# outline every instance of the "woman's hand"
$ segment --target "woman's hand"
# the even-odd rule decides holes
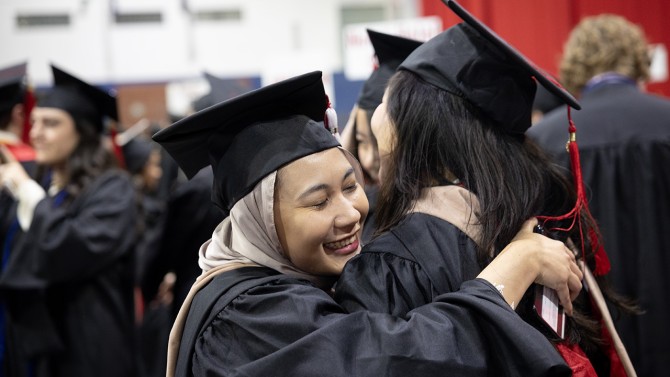
[[[14,157],[5,145],[0,145],[0,155],[2,162],[0,165],[0,185],[8,189],[11,194],[16,198],[18,194],[18,188],[24,181],[31,179],[23,167]]]
[[[533,230],[537,224],[537,219],[532,219],[525,222],[520,231],[513,240],[510,245],[517,241],[530,243],[524,247],[529,247],[536,251],[536,255],[539,265],[539,270],[534,282],[535,283],[554,289],[557,293],[560,301],[567,313],[572,314],[572,302],[578,295],[582,288],[583,273],[577,264],[574,253],[561,241],[554,240],[534,232]]]
[[[568,315],[572,315],[572,300],[576,298],[582,287],[581,281],[583,274],[576,263],[574,255],[563,243],[533,232],[534,227],[538,224],[536,219],[532,219],[525,222],[522,228],[509,245],[480,273],[479,277],[487,280],[499,289],[508,303],[514,307],[532,283],[537,283],[556,290],[561,304]]]

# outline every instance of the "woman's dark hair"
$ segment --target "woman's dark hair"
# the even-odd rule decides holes
[[[384,167],[384,175],[377,207],[378,234],[387,231],[402,221],[420,195],[423,188],[444,184],[448,171],[458,178],[461,184],[477,197],[480,209],[476,214],[481,230],[478,246],[478,259],[482,269],[510,242],[526,220],[535,216],[557,216],[570,212],[576,201],[575,190],[566,173],[530,140],[523,135],[507,133],[465,99],[430,85],[411,72],[401,70],[392,77],[388,87],[387,108],[388,120],[394,127],[395,145]],[[555,238],[566,241],[569,236],[576,245],[583,245],[579,230],[575,227],[570,233],[554,234]],[[577,327],[584,327],[589,339],[596,339],[599,335],[585,317]],[[570,227],[571,220],[545,224],[547,229]],[[585,258],[593,268],[594,257],[591,252]],[[589,250],[589,240],[585,239],[585,250]],[[584,222],[587,227],[592,226],[585,217]]]
[[[119,166],[111,151],[103,144],[103,140],[92,121],[86,118],[71,114],[75,122],[75,126],[80,136],[79,143],[70,157],[66,168],[69,179],[67,190],[72,196],[76,196],[81,190],[94,180],[98,176],[109,169]]]
[[[9,110],[0,112],[0,130],[5,131],[9,128],[9,124],[11,120],[12,113],[11,108]]]
[[[75,113],[67,112],[74,120],[75,128],[81,139],[73,152],[68,158],[65,169],[68,179],[65,189],[68,194],[69,200],[76,197],[85,187],[101,174],[110,169],[118,167],[118,162],[109,148],[105,146],[102,138],[93,120]]]
[[[422,189],[445,182],[447,171],[455,175],[463,186],[477,196],[480,205],[477,217],[481,225],[479,248],[479,261],[483,267],[512,240],[526,219],[540,214],[557,215],[567,212],[574,202],[570,184],[559,169],[529,140],[522,135],[508,134],[464,99],[426,83],[411,72],[401,70],[391,79],[387,104],[388,119],[394,125],[396,144],[391,155],[380,199],[380,231],[388,230],[402,219],[419,197]]]

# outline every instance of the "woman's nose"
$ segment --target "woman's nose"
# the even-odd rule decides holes
[[[355,207],[353,202],[345,198],[341,198],[341,203],[338,209],[339,213],[337,215],[335,219],[335,226],[339,228],[343,228],[355,226],[359,222],[361,218],[361,214],[359,210]]]

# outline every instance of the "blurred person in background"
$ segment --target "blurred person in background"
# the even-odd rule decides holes
[[[618,291],[636,300],[644,313],[638,316],[621,316],[616,325],[640,376],[666,376],[670,367],[670,343],[666,340],[670,330],[668,319],[670,311],[667,289],[670,284],[670,173],[670,100],[645,92],[644,85],[649,78],[650,58],[648,45],[643,29],[620,16],[604,14],[585,18],[573,29],[565,44],[560,67],[560,82],[581,100],[582,110],[572,112],[572,118],[578,130],[576,138],[579,145],[583,180],[589,194],[589,205],[600,226],[605,247],[611,260],[611,282]],[[527,134],[553,155],[560,165],[568,167],[569,161],[565,148],[567,123],[565,119],[565,109],[561,108],[545,116],[543,120],[529,129]]]
[[[138,232],[141,235],[136,248],[136,317],[138,328],[138,376],[145,377],[161,375],[155,370],[160,363],[164,363],[164,357],[159,360],[155,357],[163,347],[167,339],[168,324],[171,320],[169,316],[172,288],[170,284],[166,283],[163,291],[147,300],[142,293],[142,283],[145,279],[145,274],[154,268],[151,264],[162,246],[166,214],[166,198],[158,197],[158,190],[162,175],[160,147],[142,132],[150,123],[146,121],[141,121],[119,135],[126,168],[131,175],[135,187],[139,211]],[[140,127],[142,131],[135,131],[135,127]],[[130,138],[126,139],[127,134]]]
[[[6,162],[3,158],[0,163],[8,162],[13,159],[19,162],[29,175],[34,174],[35,164],[35,154],[33,148],[23,140],[24,130],[27,126],[34,99],[30,90],[27,86],[26,62],[0,70],[0,145],[4,146],[10,156]],[[18,230],[18,223],[16,217],[16,201],[8,189],[0,189],[0,245],[1,249],[0,274],[4,269],[6,264],[9,259],[14,242],[14,236]],[[4,303],[0,296],[0,376],[4,376],[3,372],[6,349],[6,315]]]
[[[364,83],[358,99],[351,112],[349,120],[342,133],[342,146],[355,156],[360,162],[365,178],[365,190],[369,203],[369,212],[363,232],[362,240],[364,244],[371,240],[376,229],[375,218],[375,210],[379,186],[379,154],[376,140],[371,130],[370,123],[373,112],[382,101],[383,94],[389,79],[393,74],[398,66],[422,42],[371,30],[367,30],[370,41],[373,47],[377,63],[372,73]]]
[[[25,168],[30,169],[29,172],[33,173],[35,152],[23,137],[28,133],[30,113],[34,104],[34,96],[27,83],[27,63],[23,63],[9,67],[0,70],[0,144],[5,145],[12,154],[14,158],[23,163]]]
[[[117,161],[104,142],[105,119],[117,119],[116,98],[52,65],[54,86],[41,96],[32,112],[30,137],[39,169],[36,181],[31,178],[17,161],[10,161],[0,165],[0,179],[18,202],[16,213],[19,225],[10,258],[0,278],[0,292],[8,308],[8,376],[135,376],[135,331],[133,293],[137,211],[133,186],[129,175],[118,167]]]
[[[147,251],[142,260],[141,286],[145,309],[141,336],[144,340],[141,350],[144,362],[144,376],[164,376],[169,331],[190,288],[202,271],[198,264],[198,248],[211,237],[212,230],[225,218],[223,212],[211,203],[213,175],[211,167],[207,166],[188,179],[181,170],[177,171],[165,200],[165,207],[163,230],[158,246]],[[222,79],[206,71],[203,75],[211,87],[209,92],[194,100],[192,104],[193,111],[197,112],[251,89],[240,82]],[[163,160],[176,165],[173,158],[162,148],[161,156]]]

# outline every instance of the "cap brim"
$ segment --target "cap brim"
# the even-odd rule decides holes
[[[212,163],[211,158],[216,159],[221,156],[211,156],[208,146],[210,138],[216,135],[218,140],[217,151],[226,151],[229,145],[224,145],[223,140],[231,143],[235,135],[252,123],[278,119],[290,114],[303,114],[317,121],[323,121],[324,113],[327,105],[321,79],[322,75],[321,71],[315,71],[257,89],[212,106],[179,121],[171,126],[156,133],[152,139],[162,145],[179,164],[189,178],[193,176],[202,168]],[[314,98],[324,98],[323,106],[317,109],[307,105],[314,102]],[[285,102],[287,97],[292,99],[290,103]],[[305,108],[295,109],[301,106]]]
[[[456,2],[452,0],[442,0],[448,7],[469,25],[476,30],[503,52],[510,56],[515,61],[529,71],[530,74],[543,86],[549,91],[558,97],[568,105],[577,110],[581,109],[579,102],[567,91],[563,88],[559,86],[555,79],[554,79],[513,47],[503,40],[498,35],[485,25],[478,20],[471,14]]]

